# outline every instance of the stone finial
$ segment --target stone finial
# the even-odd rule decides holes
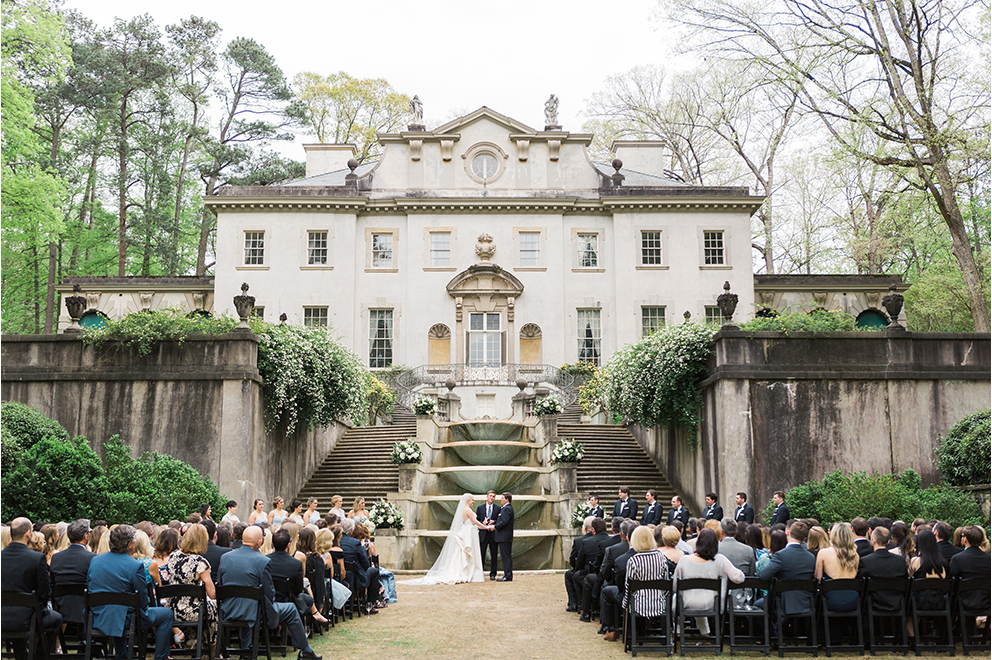
[[[242,283],[241,288],[242,294],[233,298],[236,310],[240,318],[240,322],[236,329],[239,330],[250,330],[248,323],[248,319],[253,311],[255,302],[255,297],[247,295],[249,287],[248,283]]]
[[[63,332],[68,333],[73,333],[82,332],[83,328],[80,326],[79,321],[87,307],[87,301],[85,296],[81,295],[81,286],[77,283],[73,285],[74,296],[65,297],[65,304],[71,319],[71,325]]]
[[[281,313],[279,317],[280,325],[285,325],[288,320],[288,315],[285,313]]]
[[[516,378],[515,384],[521,392],[526,389],[527,385],[528,385],[528,381],[522,377]]]
[[[445,382],[445,387],[450,391],[448,392],[453,392],[457,384],[456,380],[453,377],[449,377]]]
[[[896,285],[892,284],[889,288],[889,293],[883,297],[882,304],[890,318],[890,322],[886,329],[888,331],[905,331],[905,329],[898,321],[904,302],[904,296],[897,291]]]
[[[612,167],[615,169],[615,173],[611,177],[611,179],[615,188],[621,187],[625,177],[620,171],[623,166],[622,160],[618,158],[614,158],[611,163]]]
[[[545,122],[545,131],[555,131],[561,129],[561,125],[558,124],[558,110],[559,102],[557,97],[552,93],[544,104]]]
[[[685,311],[683,315],[685,325],[686,324],[690,323],[691,314],[688,310],[686,311]]]
[[[486,233],[481,233],[478,238],[478,243],[475,249],[476,253],[483,262],[489,262],[495,253],[496,249],[492,236]]]
[[[723,327],[730,329],[736,329],[736,326],[732,322],[732,318],[738,303],[738,295],[730,293],[730,285],[729,281],[725,281],[724,287],[724,293],[718,296],[717,300],[717,304],[723,318]]]

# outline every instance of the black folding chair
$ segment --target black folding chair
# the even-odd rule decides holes
[[[908,580],[901,578],[878,578],[868,577],[865,590],[868,606],[869,632],[868,649],[873,656],[878,649],[908,654],[909,646],[908,640],[906,596],[908,591]],[[898,598],[898,606],[879,602],[877,595],[889,594]],[[884,629],[886,620],[894,625],[895,629],[891,635],[886,635]],[[882,621],[881,629],[876,636],[876,621]]]
[[[778,655],[784,657],[786,646],[785,630],[787,623],[792,622],[795,634],[792,638],[806,643],[789,644],[787,648],[791,652],[813,653],[814,658],[818,656],[816,608],[816,594],[818,585],[815,579],[804,580],[777,580],[773,585],[777,611],[776,617],[777,625]],[[799,592],[808,594],[809,610],[804,612],[786,613],[782,596],[792,592]],[[804,636],[798,634],[799,625],[800,621],[805,621],[808,633]]]
[[[676,619],[679,630],[679,647],[680,655],[684,655],[688,652],[722,653],[723,644],[721,611],[720,606],[722,581],[718,579],[690,578],[675,581]],[[697,609],[687,610],[684,600],[684,593],[690,590],[712,591],[712,606],[701,610]],[[715,639],[702,635],[694,636],[686,636],[687,622],[687,617],[714,618],[714,625],[711,631]],[[687,647],[687,637],[689,642],[694,645]]]
[[[218,660],[222,657],[228,659],[235,656],[257,660],[260,634],[264,634],[266,656],[267,660],[271,660],[271,643],[266,618],[263,593],[261,587],[233,586],[220,585],[216,588],[218,616],[218,635],[215,656]],[[256,615],[254,620],[244,621],[225,618],[223,605],[224,601],[235,598],[242,598],[254,601],[256,605]],[[247,649],[241,648],[239,635],[240,629],[251,629],[251,646]],[[238,647],[230,646],[231,631],[238,631]]]
[[[273,582],[275,593],[275,602],[281,602],[295,604],[294,596],[289,579],[275,579],[274,577]],[[278,628],[279,643],[272,646],[272,651],[276,653],[280,653],[283,657],[287,657],[289,646],[289,638],[288,627],[283,625]]]
[[[82,583],[78,584],[64,584],[52,583],[52,602],[56,609],[63,617],[64,630],[60,627],[58,631],[58,639],[61,653],[52,655],[67,655],[70,651],[81,654],[85,652],[85,627],[86,623],[85,604],[86,585]],[[67,599],[77,599],[83,613],[82,617],[77,620],[68,619],[65,604]]]
[[[206,594],[205,585],[163,585],[157,588],[157,596],[162,599],[167,599],[170,607],[175,613],[177,608],[173,604],[175,599],[186,597],[193,599],[197,612],[197,618],[193,620],[174,619],[173,627],[190,630],[195,629],[196,633],[196,646],[192,649],[172,649],[171,656],[188,656],[200,660],[203,656],[205,622],[206,618]]]
[[[754,607],[754,595],[759,591],[769,592],[771,586],[769,582],[755,577],[746,577],[743,583],[731,585],[733,589],[728,589],[726,600],[726,609],[729,631],[731,657],[738,651],[752,651],[763,652],[766,656],[770,656],[770,598],[764,598],[762,607]],[[737,604],[732,591],[737,589],[751,590],[752,597],[742,605]],[[746,625],[748,635],[737,634],[738,622]],[[755,624],[760,626],[760,635],[755,633]]]
[[[625,651],[629,650],[635,658],[638,651],[662,651],[671,656],[674,649],[671,620],[671,602],[672,580],[629,580],[627,584],[628,598],[624,613],[625,626]],[[664,614],[656,617],[644,617],[635,613],[633,605],[636,593],[642,590],[659,590],[663,592],[664,606]],[[638,627],[642,628],[642,634],[638,633]]]
[[[952,616],[951,597],[953,583],[950,579],[938,578],[913,578],[910,582],[910,606],[915,637],[915,655],[920,656],[922,650],[941,652],[948,652],[953,656],[955,652],[955,645]]]
[[[94,593],[87,591],[85,596],[86,626],[85,660],[92,660],[94,636],[104,639],[108,649],[113,649],[113,644],[109,634],[96,628],[94,624],[94,615],[93,608],[103,606],[120,606],[127,607],[129,611],[128,623],[123,635],[126,646],[126,660],[131,660],[133,651],[136,647],[140,647],[140,657],[145,658],[145,636],[139,622],[139,597],[137,592],[127,593],[112,593],[106,592]]]
[[[864,652],[863,623],[861,608],[861,602],[864,589],[864,583],[862,579],[824,579],[820,581],[818,594],[820,610],[823,617],[823,625],[825,640],[825,650],[827,657],[831,657],[833,651],[846,652],[857,652],[862,656]],[[849,591],[856,592],[857,596],[854,611],[838,611],[830,609],[828,594],[841,591]],[[847,644],[834,644],[836,624],[845,622],[853,624],[854,629],[850,639],[857,643]]]
[[[965,655],[972,651],[987,651],[992,650],[989,631],[992,626],[992,618],[988,604],[990,600],[990,586],[988,578],[981,577],[957,578],[956,598],[958,606],[958,615],[961,631],[962,648]],[[975,618],[981,616],[987,616],[985,628],[978,628],[975,624]],[[986,605],[982,607],[976,607],[974,602],[979,600],[978,594],[985,592],[983,601]],[[974,601],[969,604],[964,601]],[[973,598],[970,594],[977,594]]]
[[[347,615],[349,620],[353,619],[356,610],[361,617],[361,611],[365,598],[365,589],[358,586],[357,571],[356,564],[349,562],[345,562],[345,572],[348,577],[349,587],[352,591],[352,596],[346,604],[344,610]]]
[[[17,658],[18,654],[14,653],[15,641],[24,643],[27,649],[27,660],[34,660],[39,639],[45,659],[49,657],[48,645],[45,638],[41,608],[35,592],[25,592],[3,591],[0,595],[0,603],[5,608],[12,607],[23,608],[30,612],[29,617],[24,630],[12,630],[4,629],[2,633],[4,650],[0,654],[3,658]]]

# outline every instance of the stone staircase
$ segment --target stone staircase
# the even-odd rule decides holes
[[[344,499],[343,509],[348,510],[357,496],[366,498],[366,506],[398,489],[398,467],[389,461],[393,445],[397,441],[416,436],[416,416],[409,410],[398,405],[392,415],[392,424],[382,426],[360,427],[354,428],[345,433],[300,491],[297,498],[305,502],[309,496],[317,497],[320,503],[319,510],[327,511],[332,495],[341,495]]]
[[[566,406],[563,411],[559,416],[558,421],[559,424],[579,424],[581,415],[583,414],[582,406],[577,402],[573,402]]]
[[[631,489],[631,495],[643,509],[645,492],[649,489],[657,491],[657,499],[667,510],[675,491],[659,468],[624,426],[566,423],[564,414],[559,417],[558,437],[574,438],[583,444],[584,456],[577,469],[577,485],[579,493],[599,495],[601,504],[608,513],[616,499],[619,487],[626,486]]]

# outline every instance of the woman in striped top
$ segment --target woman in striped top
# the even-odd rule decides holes
[[[627,562],[623,606],[628,607],[628,586],[632,580],[646,581],[651,580],[665,580],[670,579],[667,559],[657,548],[652,530],[646,526],[641,526],[635,529],[631,537],[630,544],[635,553]],[[634,594],[632,609],[638,615],[644,617],[654,617],[664,615],[667,610],[667,604],[670,598],[670,592],[657,589],[641,589]]]

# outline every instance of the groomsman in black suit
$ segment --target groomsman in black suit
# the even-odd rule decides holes
[[[96,555],[86,548],[91,532],[88,520],[81,519],[70,523],[67,527],[66,532],[70,545],[64,550],[56,553],[52,556],[50,572],[53,585],[86,585],[89,563]],[[55,604],[62,616],[65,623],[85,624],[85,605],[83,596],[63,596],[56,600]]]
[[[642,525],[659,525],[662,519],[663,511],[662,505],[656,501],[656,491],[650,488],[645,495],[647,502],[640,523]]]
[[[627,487],[620,487],[618,493],[618,499],[614,506],[612,517],[617,518],[624,518],[636,520],[638,506],[635,500],[630,497],[630,489]]]
[[[500,551],[503,568],[503,576],[496,581],[508,582],[513,580],[512,563],[512,547],[514,527],[514,511],[511,504],[512,495],[506,491],[501,497],[501,507],[495,523],[491,526],[491,530],[495,532],[495,539]]]
[[[480,543],[483,565],[485,564],[485,560],[488,548],[491,563],[490,576],[491,581],[496,580],[497,564],[497,544],[494,531],[489,530],[488,526],[494,524],[499,514],[501,507],[495,503],[496,492],[492,490],[487,492],[486,502],[477,507],[477,518],[487,529],[479,529]]]
[[[791,517],[790,511],[785,503],[785,493],[780,490],[779,491],[775,491],[772,498],[775,505],[773,516],[768,526],[771,526],[780,523],[785,524]]]
[[[722,506],[717,503],[717,497],[716,493],[711,492],[706,494],[705,498],[706,506],[703,513],[704,520],[714,519],[721,522],[723,518],[723,511]]]
[[[754,521],[754,509],[747,502],[747,494],[744,492],[737,492],[735,500],[737,507],[734,514],[734,519],[736,523],[745,522],[752,525]]]
[[[671,505],[667,518],[666,524],[671,525],[676,520],[680,520],[683,524],[683,531],[687,525],[690,516],[688,510],[683,506],[683,502],[681,497],[677,495],[672,498]]]
[[[979,526],[969,525],[964,528],[962,535],[962,541],[965,547],[963,551],[953,556],[950,562],[950,576],[967,579],[973,577],[984,578],[986,585],[992,574],[992,559],[989,554],[982,551],[980,547],[984,539],[984,532]],[[960,596],[966,606],[971,609],[983,609],[987,611],[990,604],[988,592],[967,592]]]
[[[852,529],[855,539],[855,547],[859,557],[863,557],[872,553],[871,544],[867,537],[870,530],[867,519],[860,517],[856,517],[851,521]]]
[[[956,555],[962,552],[962,548],[954,545],[949,541],[953,536],[953,530],[948,523],[941,521],[934,526],[934,533],[938,540],[938,549],[943,558],[950,564],[952,558]]]
[[[594,517],[605,518],[605,513],[603,509],[599,504],[599,500],[598,496],[593,494],[589,497],[590,509],[588,515]]]

